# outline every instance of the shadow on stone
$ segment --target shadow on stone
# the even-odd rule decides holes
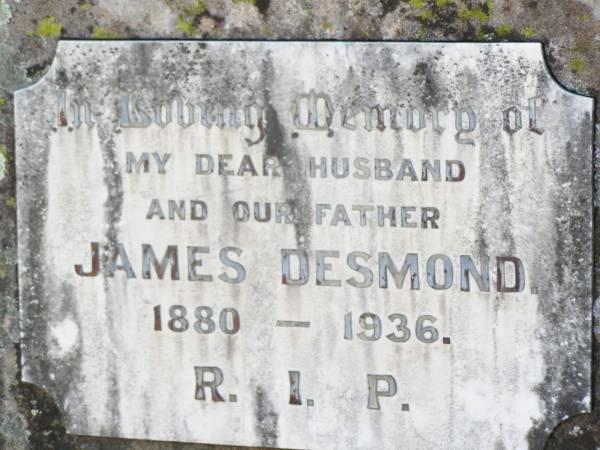
[[[554,429],[547,442],[544,450],[590,450],[600,447],[600,415],[592,413],[579,415],[568,419],[562,422]]]
[[[38,450],[58,450],[76,450],[70,436],[67,436],[62,413],[52,398],[41,388],[29,383],[19,383],[12,389],[19,408],[22,415],[28,423],[29,437],[29,447]]]
[[[22,382],[12,388],[14,395],[21,413],[27,422],[29,431],[28,448],[38,450],[207,450],[211,449],[226,450],[252,450],[248,447],[222,446],[203,444],[193,444],[108,438],[73,435],[67,435],[62,412],[53,399],[41,388],[32,384]]]
[[[201,444],[191,444],[154,441],[145,441],[121,439],[92,437],[85,436],[73,435],[72,438],[79,450],[251,450],[255,447],[245,447]],[[255,449],[263,450],[267,448],[259,447]]]

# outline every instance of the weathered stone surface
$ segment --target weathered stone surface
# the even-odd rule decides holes
[[[551,431],[563,418],[588,411],[591,398],[591,231],[592,100],[561,89],[547,71],[539,44],[504,44],[152,42],[60,42],[52,67],[40,82],[16,94],[18,191],[23,378],[45,389],[63,411],[71,433],[132,438],[304,448],[397,448],[401,441],[408,448],[542,448]],[[195,367],[219,367],[225,379],[218,389],[225,402],[195,399]],[[168,200],[204,200],[209,211],[206,220],[183,220],[169,220]],[[178,248],[179,272],[167,267],[160,281],[151,263],[144,268],[142,244],[150,244],[159,262],[169,244]],[[235,222],[231,210],[236,201],[248,202],[251,217],[254,203],[272,202],[272,221]],[[307,252],[309,281],[297,284],[298,270],[282,270],[282,248]],[[232,127],[227,114],[214,116],[216,105],[237,109],[259,105],[263,119]],[[399,269],[415,255],[414,275],[397,281],[383,268],[387,253]],[[209,246],[201,266],[188,267],[188,246]],[[215,331],[206,320],[195,330],[194,308],[212,307]],[[168,318],[173,304],[187,306],[188,328],[180,333],[181,321]],[[290,404],[290,372],[300,372],[300,405]],[[289,225],[275,221],[276,203],[286,203],[293,212]],[[198,107],[195,124],[184,128],[176,122],[189,119],[186,100]],[[128,151],[137,159],[149,152],[148,170],[127,164]],[[378,216],[378,206],[397,208],[396,224]],[[91,114],[74,117],[72,100],[91,104]],[[312,125],[304,107],[320,97],[317,122]],[[281,176],[263,176],[264,160],[279,163]],[[308,328],[276,327],[277,320],[310,321]],[[104,262],[96,274],[90,259],[94,241]],[[477,271],[489,273],[490,283],[465,273],[471,258]],[[223,308],[235,308],[241,317],[238,331],[231,310],[222,324],[217,321]],[[421,224],[423,207],[437,208],[440,217]],[[152,152],[172,154],[160,174]],[[122,242],[132,266],[129,273],[110,264],[125,265],[125,252],[113,257]],[[364,226],[354,205],[374,206]],[[390,314],[405,314],[410,332],[394,329],[404,318]],[[522,284],[514,280],[512,267],[523,265]],[[323,157],[329,166],[326,178],[316,166]],[[375,319],[382,320],[382,333],[368,329]],[[396,394],[375,396],[395,382]],[[342,177],[343,158],[349,158],[349,176]],[[166,217],[149,206],[158,198]],[[213,173],[205,174],[208,156],[213,156]],[[189,281],[200,272],[213,280]],[[490,269],[480,269],[488,256]]]
[[[153,3],[150,21],[139,20],[149,13],[145,2],[135,2],[137,9],[126,8],[133,2],[128,2],[122,10],[105,8],[102,0],[0,0],[0,56],[3,62],[0,75],[0,160],[6,161],[6,171],[0,174],[0,360],[0,446],[9,449],[33,448],[64,449],[70,448],[99,449],[203,449],[209,447],[158,442],[88,438],[64,435],[55,409],[40,410],[47,398],[19,383],[18,346],[19,339],[18,300],[16,293],[16,230],[13,115],[12,94],[14,90],[29,85],[43,75],[54,56],[56,42],[61,36],[80,39],[110,37],[132,38],[153,37],[181,38],[186,36],[235,39],[246,35],[236,31],[224,32],[222,24],[238,0],[169,0]],[[600,82],[600,71],[595,69],[600,52],[596,37],[600,31],[597,2],[574,0],[535,0],[523,2],[514,0],[474,1],[448,0],[385,0],[372,2],[374,9],[380,2],[382,15],[369,20],[350,21],[356,16],[338,14],[350,5],[344,0],[314,0],[303,2],[284,0],[239,0],[253,4],[265,19],[257,38],[342,39],[358,38],[364,39],[496,41],[542,41],[550,69],[564,85],[583,93],[596,95]],[[597,410],[591,415],[581,415],[563,423],[553,434],[552,448],[594,448],[600,446],[599,417]],[[167,17],[171,28],[165,29],[156,26],[156,22],[162,23]],[[17,410],[16,392],[24,399]],[[595,370],[596,385],[600,385],[600,371]],[[292,3],[296,5],[293,10],[281,7]],[[596,342],[600,331],[595,329]],[[600,247],[595,233],[596,248]],[[600,265],[595,263],[596,275]],[[595,276],[595,287],[600,278]],[[599,402],[596,391],[595,404]]]

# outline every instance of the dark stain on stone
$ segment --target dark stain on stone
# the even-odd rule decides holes
[[[419,62],[416,66],[413,75],[423,80],[424,86],[422,97],[423,106],[427,109],[430,110],[438,107],[440,103],[440,99],[439,97],[442,90],[435,81],[434,74],[429,65],[424,62]]]
[[[266,156],[276,156],[282,166],[285,183],[286,199],[293,211],[296,240],[298,248],[310,248],[311,224],[312,214],[310,200],[310,189],[302,170],[302,165],[298,154],[292,149],[288,147],[284,141],[284,133],[276,112],[270,104],[266,106]]]
[[[541,286],[540,299],[555,295],[558,290],[566,293],[552,305],[541,304],[539,314],[544,318],[544,328],[548,330],[545,340],[544,350],[545,370],[544,380],[535,389],[545,406],[544,419],[536,422],[527,435],[530,448],[544,448],[548,435],[548,430],[552,429],[566,417],[574,417],[582,412],[581,383],[590,383],[590,361],[584,358],[587,348],[587,342],[576,340],[577,336],[568,330],[574,325],[567,319],[573,317],[578,308],[589,308],[588,287],[580,278],[564,273],[565,267],[571,267],[575,273],[586,273],[592,261],[587,261],[581,256],[587,254],[588,239],[577,239],[586,235],[589,217],[584,214],[572,217],[569,221],[556,220],[556,247],[554,259],[556,263],[552,271],[553,278]],[[562,130],[571,136],[563,151],[563,155],[569,155],[577,151],[582,153],[589,150],[592,139],[592,117],[587,113],[587,117],[571,130]],[[571,189],[561,189],[556,191],[556,198],[554,202],[555,215],[558,219],[563,213],[565,205],[570,204],[575,210],[585,211],[587,207],[587,194]],[[560,186],[572,181],[573,174],[590,172],[587,157],[564,158],[565,166],[558,166],[555,171],[556,184]],[[591,323],[577,323],[581,327],[590,327]]]
[[[46,374],[51,373],[52,369],[47,357],[49,353],[47,342],[48,331],[47,310],[51,293],[44,289],[46,282],[47,270],[44,265],[45,257],[45,216],[47,209],[47,198],[48,184],[46,168],[48,163],[49,147],[49,136],[40,136],[40,140],[44,142],[41,151],[36,152],[36,163],[29,166],[29,170],[21,172],[20,176],[27,180],[18,192],[24,219],[29,227],[26,232],[28,243],[26,250],[21,254],[21,263],[27,268],[30,276],[20,278],[20,292],[30,300],[19,305],[23,316],[30,319],[22,322],[20,331],[24,334],[20,345],[27,350],[28,360],[17,362],[27,364],[27,370],[33,379],[46,379]],[[51,127],[51,119],[40,115],[45,105],[41,106],[30,122],[25,125],[24,133],[35,135],[34,127]]]
[[[478,4],[479,8],[487,15],[491,15],[493,7],[493,2],[491,2],[485,1]]]
[[[543,450],[584,450],[597,449],[600,445],[600,426],[599,428],[600,418],[594,414],[583,414],[568,419],[559,426],[553,432]]]
[[[68,82],[68,77],[66,73],[66,70],[61,68],[62,69],[57,70],[56,75],[55,81],[58,86],[64,89],[68,86],[69,80]]]
[[[260,438],[261,446],[268,447],[276,447],[278,438],[278,415],[275,411],[272,402],[268,399],[267,394],[261,386],[258,386],[255,391],[255,397],[256,401],[255,406],[255,414],[256,422],[255,429]]]
[[[111,120],[105,119],[98,124],[98,134],[102,148],[104,183],[107,189],[108,196],[104,204],[106,229],[105,235],[106,243],[105,251],[109,254],[113,252],[117,245],[119,232],[118,225],[122,215],[123,201],[123,190],[121,173],[119,169],[117,152],[113,133],[117,126],[116,117]],[[111,352],[109,358],[108,377],[110,381],[110,389],[112,425],[116,434],[120,425],[119,401],[120,397],[117,372],[119,356]],[[109,294],[110,286],[109,279],[104,279],[104,288],[107,300],[111,298]],[[113,321],[108,321],[109,326],[108,335],[112,337],[119,335],[113,328]],[[108,300],[106,315],[111,318],[114,313]],[[113,110],[118,110],[116,102]]]
[[[47,449],[75,450],[76,449],[69,435],[66,434],[66,429],[62,419],[61,411],[51,397],[41,388],[29,383],[19,383],[13,387],[12,391],[22,415],[28,423],[29,439],[28,437],[29,448],[42,450]]]
[[[279,120],[277,113],[271,104],[269,91],[265,89],[264,96],[266,119],[266,155],[276,157],[281,165],[283,171],[286,199],[293,211],[296,240],[298,248],[309,248],[310,244],[312,219],[311,192],[306,176],[302,170],[302,162],[296,150],[285,139],[286,134]],[[273,78],[274,77],[272,63],[268,57],[264,61],[262,70],[265,86],[274,85]]]
[[[106,242],[112,247],[116,246],[118,239],[118,224],[122,215],[123,195],[122,180],[119,169],[118,162],[118,158],[113,136],[114,127],[103,124],[98,124],[98,132],[103,149],[104,169],[104,182],[108,193],[108,197],[104,203],[105,211],[105,219],[107,224],[106,235]]]
[[[544,51],[544,56],[548,65],[548,66],[552,67],[557,65],[558,63],[556,56],[552,49],[553,48],[549,39],[542,39],[542,47]]]
[[[80,368],[82,360],[82,345],[81,334],[78,334],[77,345],[61,358],[54,360],[48,355],[45,357],[51,359],[47,369],[54,377],[46,376],[45,395],[49,396],[56,400],[57,407],[64,411],[68,408],[75,411],[79,421],[85,423],[90,412],[82,408],[86,405],[79,400],[81,392],[78,388],[82,379]],[[73,320],[75,324],[80,324],[81,320],[77,313],[76,298],[72,287],[67,283],[55,284],[55,280],[50,280],[50,286],[48,290],[51,294],[54,302],[59,304],[59,316]],[[46,343],[53,338],[46,334]]]
[[[399,0],[383,0],[381,1],[382,5],[383,15],[385,15],[396,10],[400,2]]]
[[[477,236],[475,241],[475,245],[479,252],[479,253],[483,255],[488,254],[488,250],[489,246],[487,240],[487,234],[486,229],[483,225],[484,223],[481,217],[482,216],[478,216],[475,226]]]
[[[26,68],[25,72],[27,77],[32,79],[36,79],[41,77],[43,75],[50,64],[51,63],[46,61],[41,63],[32,65]]]
[[[442,7],[437,7],[433,10],[434,14],[419,14],[414,17],[429,30],[443,30],[445,34],[454,35],[458,33],[458,25],[459,19],[458,14],[459,10],[457,5],[455,2],[451,2]],[[474,33],[475,28],[471,26],[471,33]]]
[[[255,4],[261,14],[266,15],[268,11],[270,4],[270,0],[255,0]]]

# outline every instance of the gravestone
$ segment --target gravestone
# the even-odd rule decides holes
[[[592,100],[560,88],[545,66],[541,44],[459,44],[439,43],[62,41],[47,75],[36,84],[16,93],[18,202],[23,379],[44,388],[62,409],[69,433],[139,439],[300,448],[400,448],[439,449],[540,448],[559,421],[590,409],[591,319],[591,182]]]

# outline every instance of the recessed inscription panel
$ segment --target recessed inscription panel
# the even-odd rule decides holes
[[[590,398],[591,322],[591,100],[563,90],[548,74],[539,44],[293,43],[239,42],[84,42],[60,42],[54,63],[43,81],[16,94],[19,235],[24,379],[45,388],[64,412],[70,433],[131,438],[298,448],[541,448],[553,427],[564,418],[588,410]]]

